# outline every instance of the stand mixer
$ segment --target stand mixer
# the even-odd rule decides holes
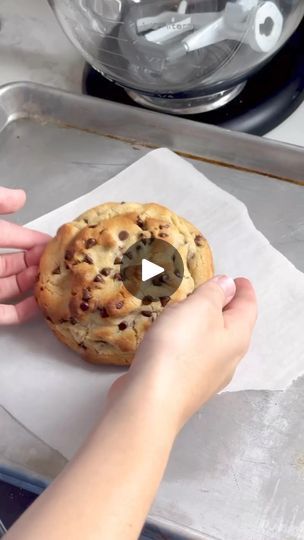
[[[176,114],[194,114],[219,108],[235,98],[243,89],[249,77],[267,63],[284,44],[299,25],[304,14],[304,2],[300,0],[177,0],[49,0],[64,30],[89,63],[104,76],[122,86],[134,101],[148,107]]]

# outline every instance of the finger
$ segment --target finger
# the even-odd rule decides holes
[[[206,303],[213,305],[218,310],[222,311],[223,308],[230,302],[234,295],[236,290],[236,286],[233,279],[227,276],[217,276],[206,282],[195,290],[193,294],[186,300],[187,304],[191,305],[194,309],[198,309]]]
[[[250,336],[256,321],[257,315],[257,305],[255,292],[250,281],[244,278],[238,278],[235,280],[236,286],[236,293],[233,299],[225,309],[223,314],[225,327],[229,330],[235,331],[236,333],[243,334],[247,338]]]
[[[20,189],[9,189],[4,187],[0,187],[0,214],[12,213],[20,209],[24,206],[26,199],[26,195],[24,191]]]
[[[36,266],[39,264],[41,256],[45,250],[46,246],[46,243],[38,245],[37,245],[25,253],[25,259],[26,265],[27,267]],[[48,239],[47,243],[49,241],[49,237]]]
[[[14,253],[15,254],[0,255],[0,278],[11,276],[18,274],[24,270],[29,267],[38,265],[42,254],[45,248],[45,245],[37,245],[30,250],[26,252]]]
[[[36,277],[38,272],[38,266],[27,268],[20,273],[14,276],[7,277],[7,278],[0,279],[0,302],[17,296],[25,292],[31,288],[35,282]]]
[[[34,298],[35,297],[30,297],[17,304],[16,306],[10,305],[0,305],[0,325],[12,325],[21,323],[26,321],[34,317],[39,313],[39,309]]]
[[[215,276],[210,282],[214,283],[219,286],[222,290],[224,294],[224,296],[222,304],[222,308],[223,308],[228,304],[229,304],[235,295],[236,291],[236,286],[235,282],[231,277],[224,275],[218,275],[220,276]]]
[[[16,224],[4,221],[0,221],[0,246],[6,248],[27,249],[31,249],[35,245],[40,244],[44,244],[50,240],[49,235],[20,226]]]

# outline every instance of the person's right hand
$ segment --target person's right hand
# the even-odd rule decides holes
[[[247,280],[218,279],[207,282],[182,303],[166,307],[158,319],[147,333],[129,371],[114,384],[110,393],[107,407],[100,422],[83,448],[52,484],[9,531],[8,536],[10,540],[39,540],[45,535],[45,531],[51,531],[47,538],[65,539],[104,538],[134,540],[138,538],[164,472],[175,437],[186,420],[213,394],[229,381],[240,359],[247,350],[256,315],[256,303],[253,289]],[[80,518],[75,521],[75,514]]]
[[[112,393],[136,386],[143,385],[147,394],[147,399],[158,405],[162,402],[163,408],[177,424],[177,429],[214,394],[225,387],[230,381],[239,362],[248,349],[257,314],[256,298],[253,288],[249,281],[241,277],[233,281],[230,277],[218,276],[207,282],[196,290],[190,297],[178,304],[168,304],[157,320],[147,333],[137,352],[135,359],[128,373],[115,383]]]

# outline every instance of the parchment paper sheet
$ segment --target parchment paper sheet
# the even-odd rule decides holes
[[[61,224],[72,219],[87,209],[107,201],[120,201],[157,202],[162,203],[193,222],[206,236],[212,247],[217,273],[226,273],[235,277],[241,275],[249,277],[256,288],[259,306],[259,317],[250,351],[240,366],[237,373],[228,390],[262,389],[283,390],[304,371],[304,347],[303,343],[304,323],[304,276],[281,254],[272,247],[264,236],[256,230],[243,203],[219,188],[207,179],[191,165],[167,149],[160,149],[150,153],[114,178],[88,194],[32,222],[28,226],[53,234]],[[120,372],[120,369],[95,367],[86,364],[56,340],[41,319],[21,327],[0,329],[0,403],[31,431],[68,458],[72,456],[98,417],[107,389]]]

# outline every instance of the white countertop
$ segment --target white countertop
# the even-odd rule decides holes
[[[0,23],[0,85],[8,82],[26,80],[46,84],[75,92],[81,92],[81,82],[84,63],[83,59],[65,36],[46,0],[1,0]],[[293,144],[304,146],[304,103],[281,125],[269,133],[266,137]]]

